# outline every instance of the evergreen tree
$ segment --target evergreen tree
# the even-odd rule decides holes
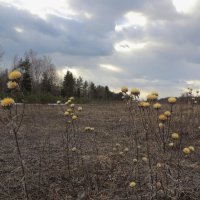
[[[72,73],[69,71],[67,71],[66,75],[65,75],[63,83],[62,92],[61,91],[62,96],[64,96],[69,97],[74,96],[75,88],[75,80]]]
[[[89,95],[90,99],[96,99],[97,97],[97,93],[95,84],[92,82],[89,84]]]
[[[84,81],[83,88],[83,97],[86,99],[88,99],[88,82],[86,81]]]
[[[104,90],[105,95],[105,99],[108,100],[110,99],[111,93],[108,86],[105,86],[105,92]]]
[[[83,81],[82,77],[78,76],[80,77],[76,80],[76,92],[75,96],[79,98],[82,96],[83,92]]]
[[[26,56],[25,60],[20,59],[19,64],[18,62],[18,67],[16,68],[19,68],[23,75],[23,79],[21,85],[22,91],[26,93],[28,92],[28,93],[32,91],[32,82],[30,74],[30,69],[31,65],[29,60]]]
[[[41,87],[42,91],[47,92],[51,92],[52,88],[52,84],[51,81],[46,72],[43,72],[42,80],[41,83]]]

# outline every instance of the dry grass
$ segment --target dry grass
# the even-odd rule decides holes
[[[66,144],[66,131],[65,129],[66,121],[63,115],[62,106],[32,105],[27,104],[23,122],[18,135],[23,161],[26,171],[26,177],[29,199],[37,200],[42,199],[62,200],[75,199],[79,200],[84,199],[106,200],[107,199],[139,199],[143,200],[152,198],[153,199],[174,199],[196,200],[200,199],[200,164],[199,160],[200,154],[200,127],[199,109],[197,105],[194,116],[190,115],[189,107],[186,105],[176,105],[174,109],[174,119],[170,129],[181,133],[182,141],[182,146],[194,145],[196,151],[187,157],[181,154],[180,169],[180,186],[177,188],[177,167],[175,155],[177,151],[176,147],[171,148],[167,145],[166,149],[167,171],[166,168],[158,170],[154,168],[159,160],[163,162],[163,153],[159,152],[155,138],[152,132],[149,138],[153,177],[154,181],[151,185],[151,180],[148,162],[142,161],[142,157],[147,156],[145,140],[145,132],[140,122],[141,118],[137,115],[133,115],[137,128],[133,127],[130,121],[128,109],[124,104],[111,104],[83,105],[83,111],[80,113],[79,118],[69,130],[68,135],[70,139]],[[14,138],[13,134],[9,131],[9,127],[5,127],[1,123],[0,128],[0,136],[1,140],[0,151],[0,199],[10,200],[13,199],[24,199],[22,183],[22,177],[19,160],[16,152]],[[164,173],[167,173],[168,180],[168,184],[167,188],[168,198],[165,196],[165,189],[161,188],[156,188],[156,182],[161,182],[166,189]],[[95,127],[95,132],[87,132],[83,130],[87,126]],[[138,155],[135,150],[137,149],[134,136],[135,134],[139,135],[137,143],[139,147]],[[135,188],[130,188],[129,183],[134,180],[137,184]],[[168,105],[164,105],[162,109],[164,111],[169,109]],[[138,164],[132,162],[138,156]],[[0,115],[5,115],[2,109]],[[76,146],[75,152],[71,149]],[[183,112],[183,116],[179,115]],[[127,153],[125,148],[128,148]]]

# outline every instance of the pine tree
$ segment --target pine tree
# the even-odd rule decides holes
[[[80,77],[76,80],[76,97],[80,98],[82,96],[83,92],[83,81],[82,77],[78,76]]]
[[[30,93],[32,90],[32,82],[30,74],[30,69],[31,65],[29,60],[26,56],[25,60],[20,59],[19,64],[18,62],[18,67],[16,68],[19,68],[23,75],[23,79],[21,85],[22,91],[25,93]]]
[[[105,95],[105,99],[108,100],[110,99],[111,93],[108,86],[105,86],[105,92],[104,90]]]
[[[52,84],[51,81],[46,72],[44,72],[42,77],[41,86],[42,91],[47,92],[51,92],[52,88]]]
[[[61,91],[62,96],[64,96],[69,97],[74,96],[75,90],[75,80],[72,73],[69,71],[67,71],[66,75],[65,75],[63,83],[62,92]]]

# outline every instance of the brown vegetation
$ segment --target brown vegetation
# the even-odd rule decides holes
[[[77,112],[78,118],[70,123],[63,114],[66,106],[59,105],[55,106],[39,105],[26,105],[25,113],[23,117],[23,122],[17,135],[22,158],[22,164],[25,169],[25,177],[23,177],[20,162],[19,156],[16,149],[15,139],[11,129],[12,124],[8,123],[6,116],[10,110],[0,110],[2,118],[6,125],[0,124],[0,131],[1,142],[0,151],[0,199],[26,199],[22,182],[23,183],[25,179],[27,187],[28,199],[50,199],[54,200],[69,199],[139,199],[143,200],[147,199],[179,199],[191,200],[200,199],[200,191],[199,187],[200,181],[199,149],[200,145],[199,134],[200,130],[199,105],[177,103],[173,108],[173,116],[169,126],[169,121],[165,123],[166,132],[169,136],[164,144],[159,138],[162,134],[158,125],[160,122],[157,115],[162,113],[167,110],[170,110],[170,105],[166,103],[162,107],[158,112],[152,106],[146,110],[139,110],[137,103],[130,104],[129,100],[125,100],[125,103],[117,104],[97,104],[83,105],[83,112]],[[183,152],[183,148],[191,145],[194,147],[195,151],[186,156]],[[171,137],[172,132],[178,133],[181,139],[175,142]],[[130,188],[130,182],[135,182],[136,186]],[[18,113],[21,113],[22,106],[18,106]],[[173,141],[173,146],[168,145]],[[94,126],[94,130],[90,128]]]

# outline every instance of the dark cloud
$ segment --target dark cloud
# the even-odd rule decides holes
[[[26,50],[31,48],[40,53],[46,53],[59,52],[64,54],[75,55],[79,55],[86,56],[84,55],[96,56],[107,55],[111,53],[113,48],[112,47],[111,41],[109,41],[107,37],[102,37],[102,35],[95,34],[95,31],[90,31],[89,21],[84,23],[80,21],[71,19],[65,19],[60,17],[54,16],[49,16],[46,21],[36,16],[31,14],[27,11],[19,10],[14,7],[6,7],[0,6],[0,17],[1,21],[0,28],[0,40],[2,45],[8,53],[14,53],[13,48],[15,46],[15,53],[20,52],[21,53]],[[17,32],[14,28],[19,28],[23,30],[21,33]]]

